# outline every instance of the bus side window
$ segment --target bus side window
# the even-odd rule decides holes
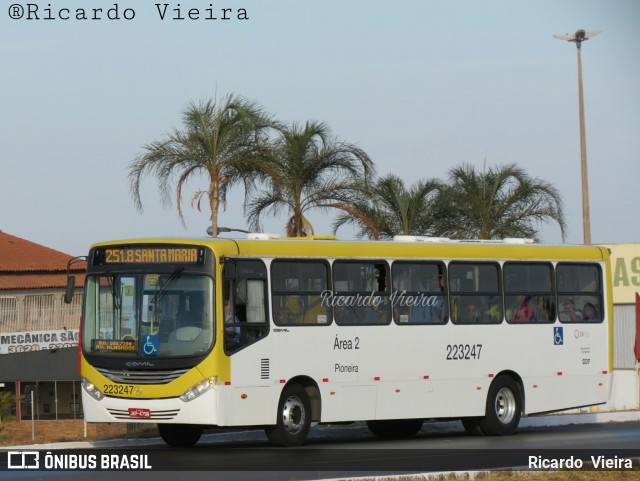
[[[328,288],[328,280],[329,264],[323,260],[303,260],[277,259],[271,263],[271,289],[273,317],[275,325],[301,325],[310,326],[327,325],[332,322],[331,304],[324,301]]]
[[[382,325],[391,323],[391,305],[388,281],[389,277],[389,268],[386,262],[380,261],[376,262],[372,261],[350,261],[336,260],[333,265],[333,298],[335,302],[335,314],[336,322],[341,325]]]
[[[453,261],[449,265],[450,313],[452,322],[456,324],[475,324],[500,323],[502,319],[502,296],[500,278],[500,269],[498,263],[486,262]]]
[[[603,307],[604,303],[603,299],[602,274],[599,264],[589,263],[580,263],[560,262],[556,267],[556,275],[559,318],[561,322],[602,322],[604,318]]]
[[[440,324],[446,322],[448,315],[448,311],[445,280],[445,268],[443,263],[439,262],[395,261],[392,267],[393,309],[394,319],[396,323],[407,325],[412,324]]]
[[[553,266],[547,262],[534,262],[508,261],[503,265],[503,279],[507,322],[520,323],[538,322],[543,323],[555,321],[556,314],[553,293]]]

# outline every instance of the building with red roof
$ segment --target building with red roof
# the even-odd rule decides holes
[[[35,419],[56,419],[81,417],[79,374],[77,370],[77,345],[82,303],[82,290],[86,265],[84,260],[76,259],[72,256],[25,239],[0,231],[0,391],[10,390],[23,399],[13,410],[17,418],[31,418],[32,409]],[[76,277],[76,286],[72,303],[66,305],[64,301],[68,272]]]
[[[67,281],[67,264],[73,257],[69,255],[30,241],[0,231],[0,293],[9,290],[22,290],[52,288],[64,289]],[[86,263],[74,264],[73,269],[76,274],[83,273],[86,268]]]

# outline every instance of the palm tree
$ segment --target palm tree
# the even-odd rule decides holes
[[[182,191],[187,181],[202,175],[208,179],[208,190],[195,193],[191,203],[198,203],[198,208],[203,197],[207,199],[211,210],[212,236],[218,237],[218,214],[220,206],[226,207],[226,192],[236,183],[243,183],[248,194],[257,172],[267,172],[268,168],[261,160],[268,138],[268,131],[274,124],[258,105],[230,93],[218,103],[211,100],[197,104],[190,102],[183,112],[183,130],[176,129],[166,134],[164,138],[143,146],[143,152],[132,161],[129,167],[130,190],[136,207],[141,210],[140,184],[144,176],[151,175],[158,179],[160,193],[165,204],[171,205],[174,180],[178,214],[183,226]]]
[[[443,195],[441,204],[447,212],[443,217],[449,220],[442,228],[443,234],[458,238],[497,239],[509,237],[520,237],[537,239],[536,223],[556,222],[560,228],[563,240],[566,233],[566,223],[564,218],[562,200],[559,192],[553,185],[540,179],[532,178],[521,168],[514,164],[489,169],[479,174],[471,165],[465,164],[449,171],[449,187]]]
[[[374,171],[373,163],[366,153],[355,145],[332,139],[329,127],[322,122],[308,121],[304,126],[294,123],[289,127],[281,129],[279,137],[275,143],[270,157],[269,184],[268,189],[261,191],[250,203],[247,211],[248,223],[253,230],[261,231],[261,217],[266,213],[277,215],[284,211],[289,215],[286,226],[287,236],[296,237],[314,234],[313,226],[307,217],[308,211],[347,207],[343,202],[355,183],[364,182]]]
[[[438,212],[431,207],[444,185],[438,180],[420,180],[407,189],[402,179],[395,175],[388,174],[370,185],[363,185],[353,193],[353,198],[351,202],[351,212],[345,209],[343,213],[339,215],[333,226],[335,232],[343,225],[353,224],[358,230],[356,236],[376,239],[383,238],[392,238],[396,235],[433,235],[437,222]]]

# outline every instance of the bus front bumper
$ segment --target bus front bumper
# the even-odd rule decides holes
[[[105,396],[101,400],[97,400],[82,389],[82,398],[84,415],[87,422],[99,422],[160,423],[218,425],[217,393],[214,387],[193,400],[186,402],[178,398],[150,399],[120,398]]]

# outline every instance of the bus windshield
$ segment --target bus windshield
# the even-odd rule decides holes
[[[213,342],[213,279],[205,275],[183,274],[180,267],[171,272],[115,273],[108,271],[100,275],[91,275],[87,277],[83,320],[82,345],[84,352],[107,357],[122,357],[163,358],[181,356],[201,356],[209,351]]]

